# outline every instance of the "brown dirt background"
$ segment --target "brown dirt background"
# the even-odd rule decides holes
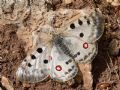
[[[105,17],[105,30],[104,34],[100,40],[98,41],[99,45],[99,52],[98,54],[92,63],[92,67],[93,67],[92,71],[93,77],[93,82],[94,80],[93,86],[94,90],[97,86],[99,89],[97,90],[102,90],[104,89],[100,89],[101,85],[99,88],[98,84],[100,84],[103,82],[105,82],[105,84],[102,84],[103,86],[108,85],[110,86],[105,89],[104,90],[120,90],[120,79],[119,81],[120,75],[120,62],[119,57],[120,55],[116,56],[109,55],[108,50],[110,49],[108,48],[110,41],[114,38],[111,34],[119,30],[120,30],[119,24],[118,24],[117,20],[120,19],[120,6],[115,7],[106,2],[106,0],[92,0],[94,1],[88,0],[74,0],[74,2],[68,5],[64,5],[60,0],[53,0],[53,3],[51,7],[54,9],[60,8],[66,8],[79,9],[83,8],[87,6],[92,6],[99,7]],[[64,84],[60,84],[51,80],[50,80],[46,82],[28,85],[28,87],[23,87],[22,83],[18,82],[16,82],[16,78],[15,74],[16,70],[20,64],[22,60],[25,56],[24,45],[22,41],[18,39],[17,34],[16,36],[17,27],[18,29],[17,25],[9,24],[10,25],[6,25],[0,26],[0,56],[1,56],[3,60],[1,61],[0,62],[0,74],[8,78],[13,84],[13,88],[14,86],[15,90],[84,90],[82,86],[83,85],[74,85],[70,87],[70,86]]]

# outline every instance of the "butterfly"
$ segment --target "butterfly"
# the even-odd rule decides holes
[[[57,17],[66,16],[66,14],[65,13],[73,11],[78,13],[77,15],[72,17],[72,19],[68,20],[69,21],[62,24],[64,25],[59,28],[55,28],[52,24],[42,25],[36,30],[32,32],[34,47],[34,49],[26,56],[21,64],[18,68],[16,74],[18,80],[22,81],[26,81],[30,83],[34,83],[43,81],[47,78],[49,77],[54,80],[56,81],[63,82],[67,81],[75,77],[78,72],[78,69],[77,64],[82,63],[89,63],[94,59],[97,54],[98,50],[97,43],[96,41],[101,37],[104,31],[103,28],[104,24],[103,26],[104,21],[100,11],[95,9],[85,9],[77,10],[69,9],[65,9],[64,12],[59,11],[51,11],[53,17],[47,16],[48,20],[50,18],[52,22],[56,16]],[[61,20],[64,21],[64,20],[65,19]]]

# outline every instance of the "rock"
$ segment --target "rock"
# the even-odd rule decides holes
[[[113,83],[107,82],[101,82],[96,85],[97,90],[102,90],[107,89],[107,88],[112,86]]]
[[[1,86],[0,89],[1,90],[2,90]]]
[[[107,0],[107,2],[111,3],[111,5],[115,6],[119,6],[120,4],[120,0]]]
[[[12,13],[13,12],[13,8],[15,1],[13,0],[3,0],[1,4],[3,5],[1,5],[4,13]]]
[[[11,83],[8,79],[9,78],[7,78],[3,76],[1,76],[1,82],[2,86],[6,88],[6,90],[14,90],[14,89]]]
[[[116,39],[114,39],[110,42],[109,47],[109,53],[114,56],[119,56],[120,52],[120,40]]]
[[[120,40],[120,30],[116,31],[115,35],[116,33],[116,38]]]
[[[64,0],[62,1],[66,4],[69,4],[73,2],[75,0]]]

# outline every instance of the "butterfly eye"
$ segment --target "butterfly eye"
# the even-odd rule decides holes
[[[78,20],[78,24],[81,25],[84,23],[79,19]]]
[[[79,36],[82,37],[85,35],[82,33],[80,33]]]
[[[32,54],[31,55],[31,59],[36,59],[36,56]]]
[[[73,29],[75,29],[75,26],[73,22],[71,25],[70,23],[70,28]]]
[[[38,53],[42,53],[43,51],[43,49],[42,48],[38,48],[37,51]]]

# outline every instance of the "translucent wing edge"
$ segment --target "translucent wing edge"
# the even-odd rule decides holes
[[[16,77],[18,81],[30,83],[34,83],[41,82],[45,80],[49,77],[49,73],[45,78],[42,79],[39,79],[33,80],[29,78],[25,75],[24,76],[25,72],[24,68],[21,67],[21,66],[17,69],[16,73]],[[32,77],[31,76],[31,78],[32,78]]]

